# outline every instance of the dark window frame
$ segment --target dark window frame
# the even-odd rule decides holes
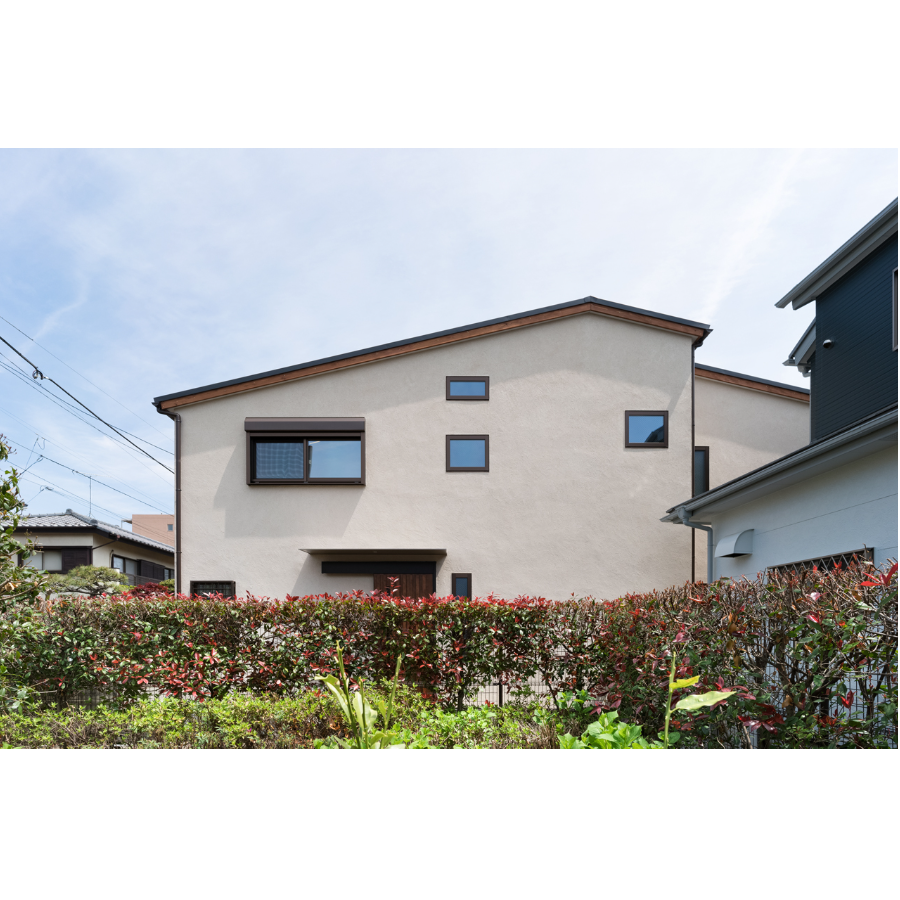
[[[446,376],[446,400],[451,401],[486,401],[490,399],[490,380],[489,376]],[[484,382],[485,386],[485,396],[451,396],[450,388],[451,382]]]
[[[705,451],[704,460],[704,471],[706,486],[705,491],[699,491],[695,482],[694,475],[696,468],[694,459],[692,459],[692,496],[696,496],[711,489],[710,478],[710,447],[703,445],[694,445],[694,455],[698,451]]]
[[[625,448],[664,449],[668,449],[669,443],[669,415],[668,410],[625,410]],[[663,420],[664,439],[663,442],[648,443],[642,442],[629,442],[629,416],[661,416]]]
[[[455,590],[456,579],[461,578],[467,579],[468,589],[467,599],[472,599],[473,595],[472,588],[472,573],[451,573],[451,596],[463,596],[456,593]]]
[[[109,567],[115,569],[128,577],[136,580],[130,583],[137,584],[152,583],[153,576],[145,574],[142,570],[142,565],[155,566],[163,570],[163,577],[159,581],[174,579],[174,564],[171,566],[140,558],[127,557],[117,552],[110,553],[110,563]],[[113,564],[114,559],[119,559],[136,563],[136,571],[134,574],[126,573],[123,568],[122,570],[117,569]],[[138,582],[137,579],[147,579],[142,581]]]
[[[32,549],[32,554],[51,552],[60,552],[62,561],[62,553],[68,551],[89,551],[88,556],[89,561],[81,565],[93,565],[93,546],[89,545],[46,545],[35,544]],[[67,571],[63,568],[52,570],[42,568],[38,570],[50,574],[67,574]],[[27,558],[23,553],[19,552],[18,557],[19,566],[23,566]]]
[[[365,430],[357,431],[246,431],[246,472],[247,484],[251,486],[276,485],[300,485],[305,486],[328,485],[366,485],[366,475]],[[360,478],[310,478],[308,474],[310,463],[308,444],[309,440],[324,440],[328,439],[360,440]],[[269,440],[277,438],[287,442],[304,442],[304,479],[256,479],[254,470],[255,466],[255,443],[258,439]]]
[[[195,585],[211,584],[226,585],[230,585],[230,594],[220,591],[202,591],[201,593],[207,594],[212,593],[221,593],[227,597],[236,597],[236,588],[235,581],[223,579],[203,579],[201,580],[192,580],[189,582],[190,586],[190,596],[193,596],[199,592],[195,589]]]
[[[445,439],[446,467],[446,472],[489,472],[489,435],[485,434],[448,434]],[[450,462],[450,446],[451,440],[483,440],[485,444],[485,465],[482,467],[451,467]]]

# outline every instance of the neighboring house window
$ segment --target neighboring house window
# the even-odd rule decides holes
[[[190,595],[203,594],[221,594],[227,597],[235,597],[235,581],[191,581],[190,583]]]
[[[446,400],[489,400],[489,376],[446,376]]]
[[[167,530],[170,531],[170,532],[174,530],[174,525],[171,523],[167,523]]]
[[[463,471],[468,472],[489,471],[489,435],[446,435],[446,471]]]
[[[709,446],[695,446],[694,451],[693,492],[694,496],[708,491],[710,487],[709,482]]]
[[[117,555],[113,555],[111,561],[111,568],[118,570],[127,576],[129,584],[136,585],[159,582],[173,577],[173,569],[164,566],[150,561],[127,558]]]
[[[893,350],[898,350],[898,268],[893,269]]]
[[[455,573],[451,575],[451,589],[453,596],[459,597],[472,598],[472,577],[471,573]]]
[[[654,411],[630,410],[625,412],[625,448],[656,448],[663,449],[668,447],[668,411]]]
[[[267,484],[364,484],[365,463],[364,440],[364,419],[245,419],[247,435],[247,483],[252,485]]]
[[[855,562],[873,562],[873,548],[865,548],[860,550],[847,552],[826,557],[808,559],[768,568],[768,573],[788,574],[810,569],[814,567],[823,571],[829,571],[839,566],[845,568]]]
[[[34,553],[21,564],[42,571],[54,574],[62,573],[62,552],[58,550],[42,550]]]

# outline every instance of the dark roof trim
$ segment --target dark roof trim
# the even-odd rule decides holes
[[[676,512],[683,509],[692,514],[707,505],[788,468],[825,453],[834,448],[880,428],[897,420],[897,404],[894,403],[835,432],[768,463],[713,488],[667,510],[667,515],[661,521],[674,521]]]
[[[816,299],[815,298],[890,237],[898,232],[898,199],[894,200],[775,304],[779,308],[783,308],[790,304],[797,309]]]
[[[174,556],[175,548],[164,544],[126,537],[116,532],[109,531],[101,526],[86,526],[82,527],[71,525],[49,526],[29,526],[25,524],[15,529],[15,533],[33,535],[71,532],[81,534],[98,534],[102,536],[115,538],[115,542],[120,542],[129,544],[159,553]]]
[[[515,323],[525,326],[569,314],[592,312],[628,319],[650,325],[689,334],[697,338],[699,344],[712,330],[707,324],[615,303],[589,296],[582,299],[532,310],[380,345],[235,379],[159,396],[152,401],[159,410],[184,404],[173,402],[185,398],[212,399],[196,395],[215,393],[219,395],[252,389],[253,383],[269,379],[269,383],[291,380],[290,376],[301,377],[304,370],[341,368],[340,363],[377,354],[387,357],[398,355],[388,351],[409,348],[405,353],[428,347],[415,347],[426,342],[449,343],[455,335],[461,341],[468,332],[507,330],[502,326],[517,327]],[[541,317],[538,321],[519,321],[536,318]],[[371,360],[359,359],[359,364]]]
[[[702,372],[705,372],[727,376],[744,381],[751,382],[761,390],[765,390],[767,387],[783,389],[785,391],[793,392],[801,394],[807,397],[810,395],[810,389],[784,383],[777,382],[745,374],[697,363],[695,363],[695,368],[702,377]]]

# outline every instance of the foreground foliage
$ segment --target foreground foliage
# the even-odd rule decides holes
[[[234,695],[204,703],[174,698],[144,699],[122,708],[102,706],[94,710],[75,708],[34,708],[24,712],[0,714],[0,743],[16,748],[225,749],[308,749],[320,746],[340,746],[353,740],[337,702],[328,692],[304,691],[293,697]],[[549,748],[556,745],[555,730],[546,723],[547,711],[536,705],[471,708],[451,714],[400,685],[396,693],[393,725],[396,733],[410,748]],[[390,687],[371,692],[374,700],[385,701]]]

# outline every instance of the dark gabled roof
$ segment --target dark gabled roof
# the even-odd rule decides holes
[[[896,198],[774,305],[782,309],[790,304],[797,309],[809,303],[879,246],[889,237],[896,234],[898,229],[898,201]]]
[[[109,535],[125,542],[141,545],[165,553],[174,554],[174,547],[156,540],[142,536],[110,524],[76,513],[70,509],[64,513],[36,515],[23,518],[16,532],[25,532],[82,531],[89,532],[94,531]]]
[[[767,387],[780,389],[779,392],[784,391],[794,392],[805,395],[807,398],[810,394],[810,389],[790,384],[773,381],[754,376],[714,367],[699,363],[695,363],[695,369],[710,373],[727,376],[733,379],[741,380],[754,383],[764,390]]]
[[[692,335],[700,342],[711,332],[710,326],[694,321],[615,303],[589,296],[581,299],[545,307],[380,345],[252,375],[159,396],[152,401],[159,411],[179,405],[176,401],[186,398],[194,398],[190,402],[289,380],[293,378],[396,355],[468,338],[534,324],[584,312],[595,312]]]

